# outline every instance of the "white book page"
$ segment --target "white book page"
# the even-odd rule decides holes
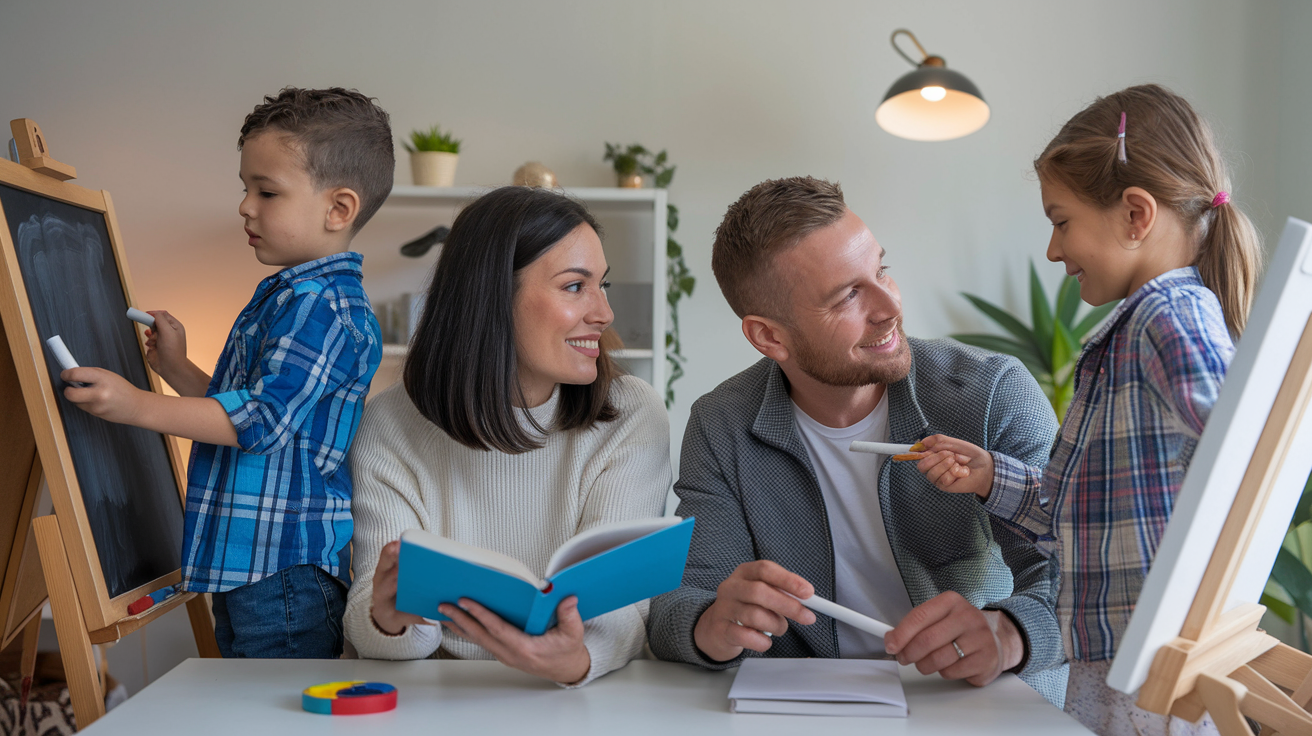
[[[754,700],[835,702],[854,703],[882,703],[906,707],[906,701],[897,662],[893,660],[845,659],[816,659],[754,658],[744,660],[729,693],[729,699]]]
[[[549,583],[540,579],[522,562],[509,556],[493,551],[458,542],[454,540],[417,529],[403,531],[402,540],[479,566],[499,571],[520,579],[540,589],[545,589]]]
[[[680,523],[683,519],[679,517],[658,517],[657,518],[630,520],[614,522],[596,527],[569,539],[553,554],[546,569],[545,576],[549,579],[558,572],[573,565],[651,533]]]

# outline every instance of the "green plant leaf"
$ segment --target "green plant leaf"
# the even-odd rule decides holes
[[[1308,521],[1312,521],[1312,476],[1309,477],[1302,494],[1297,504],[1291,523],[1291,527],[1297,527]]]
[[[678,280],[680,289],[683,292],[690,297],[695,286],[695,277],[688,275],[690,276],[684,276]]]
[[[1057,297],[1057,306],[1056,321],[1061,323],[1067,327],[1071,328],[1081,303],[1078,280],[1068,275],[1062,281]]]
[[[1030,293],[1032,328],[1035,342],[1041,351],[1050,353],[1053,339],[1053,314],[1045,291],[1037,273],[1037,269],[1031,260],[1030,267]]]
[[[967,299],[979,310],[1024,343],[1034,344],[1035,337],[1032,331],[1012,315],[999,307],[983,299],[968,293],[961,293]]]
[[[1294,624],[1299,611],[1294,606],[1264,592],[1258,602],[1271,612],[1289,624]]]
[[[1279,551],[1272,571],[1271,576],[1284,590],[1299,609],[1307,614],[1312,615],[1312,573],[1295,554],[1282,547]]]
[[[676,259],[682,256],[682,249],[680,245],[672,239],[667,239],[667,259]]]
[[[1003,336],[984,334],[954,334],[949,337],[968,345],[1016,357],[1036,376],[1047,371],[1033,347],[1012,339]]]
[[[657,188],[667,188],[672,181],[675,171],[675,167],[671,167],[660,171],[655,175],[654,182],[654,186]]]
[[[1119,305],[1120,301],[1118,300],[1094,308],[1087,314],[1080,321],[1071,331],[1072,336],[1081,341],[1096,327]]]
[[[673,205],[667,205],[667,232],[672,233],[678,228],[679,222],[679,210]]]

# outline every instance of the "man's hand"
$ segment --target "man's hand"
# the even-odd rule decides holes
[[[408,625],[432,625],[425,619],[416,615],[400,612],[396,608],[396,600],[399,572],[399,557],[400,541],[396,540],[384,546],[380,552],[372,583],[371,615],[375,626],[385,633],[395,636],[402,634]]]
[[[771,647],[771,636],[783,635],[787,630],[789,619],[808,626],[816,621],[816,615],[787,593],[800,598],[810,597],[814,591],[812,585],[801,577],[768,560],[758,560],[740,565],[718,588],[715,602],[702,613],[694,628],[694,642],[704,655],[715,661],[727,661],[739,655],[744,648],[763,653]]]
[[[458,605],[441,604],[438,611],[452,620],[442,623],[462,637],[488,650],[499,661],[513,668],[557,682],[571,684],[579,682],[589,673],[591,665],[590,655],[584,643],[584,626],[578,610],[576,596],[570,596],[561,602],[557,610],[557,625],[539,636],[528,635],[478,603],[462,597]]]
[[[932,483],[941,490],[954,493],[973,493],[985,500],[990,496],[994,479],[994,463],[990,453],[969,442],[943,435],[933,435],[920,442],[925,448],[916,467]]]
[[[980,611],[955,591],[947,591],[911,610],[885,638],[886,651],[896,656],[900,664],[915,664],[922,674],[940,673],[945,679],[964,679],[974,686],[983,686],[996,679],[998,675],[1017,666],[1024,657],[1024,640],[1009,616],[1001,611]],[[957,654],[954,641],[964,656]]]
[[[60,378],[69,383],[86,383],[84,387],[70,385],[63,390],[65,398],[94,416],[111,422],[133,424],[139,420],[147,393],[137,388],[121,376],[111,371],[93,367],[79,367],[61,371]]]

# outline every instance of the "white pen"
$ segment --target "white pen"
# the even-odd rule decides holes
[[[888,455],[902,455],[912,453],[914,445],[885,443],[880,442],[852,441],[849,450],[853,452],[857,452]]]
[[[784,591],[787,595],[801,602],[804,606],[868,633],[882,637],[895,627],[882,622],[823,598],[815,595],[805,599],[799,598]]]

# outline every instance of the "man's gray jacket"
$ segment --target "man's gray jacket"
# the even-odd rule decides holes
[[[818,596],[835,599],[835,558],[824,500],[811,461],[798,433],[785,375],[774,361],[765,359],[726,381],[694,404],[685,434],[676,492],[681,499],[677,515],[697,517],[682,587],[652,599],[648,626],[649,644],[657,657],[717,669],[736,666],[742,658],[720,663],[706,658],[694,644],[692,631],[700,615],[714,600],[718,586],[743,562],[769,559],[810,581]],[[888,539],[913,606],[948,590],[957,592],[978,607],[1006,611],[1017,624],[1028,646],[1020,677],[1058,706],[1064,698],[1066,672],[1055,606],[1058,581],[1056,565],[1004,522],[989,515],[974,496],[942,493],[909,463],[884,462],[878,478],[878,492]],[[909,339],[913,365],[907,378],[888,387],[890,442],[909,443],[940,432],[1036,465],[1045,465],[1057,428],[1054,412],[1034,380],[1018,360],[964,346],[954,341]],[[837,627],[831,618],[819,614],[811,627],[794,624],[760,657],[838,657]]]

